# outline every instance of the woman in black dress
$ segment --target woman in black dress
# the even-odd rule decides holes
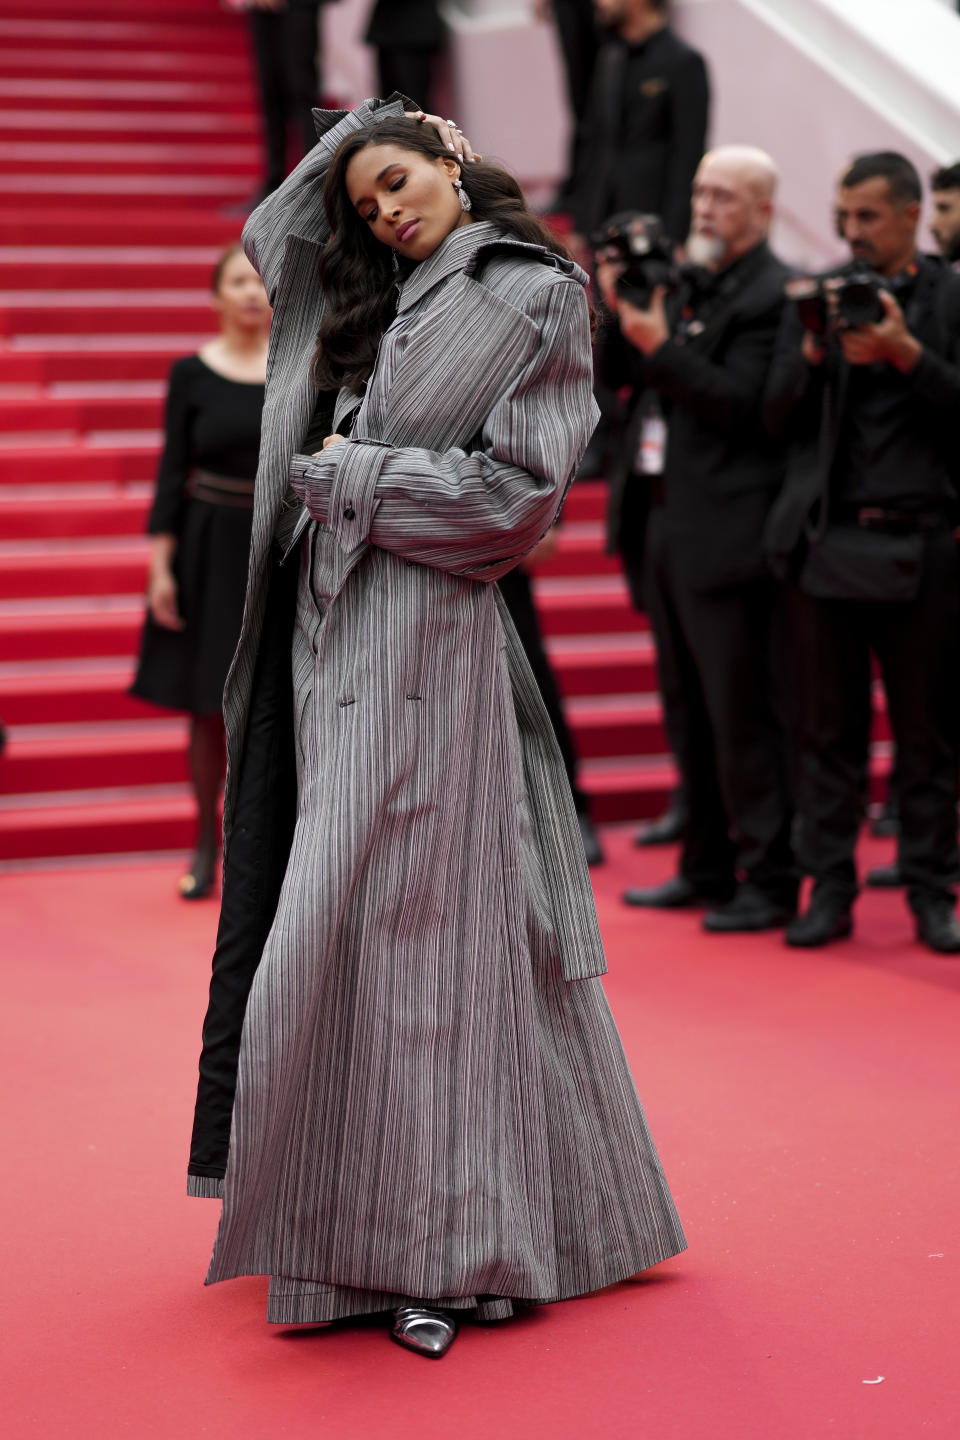
[[[213,273],[213,304],[220,320],[220,334],[194,354],[177,360],[171,369],[166,414],[166,439],[148,526],[153,542],[147,590],[148,611],[133,694],[157,704],[191,713],[189,763],[199,811],[195,851],[189,871],[179,880],[179,892],[186,899],[203,898],[213,885],[219,846],[219,801],[225,766],[222,696],[226,674],[239,637],[243,609],[265,380],[270,310],[263,284],[238,244],[225,251]]]

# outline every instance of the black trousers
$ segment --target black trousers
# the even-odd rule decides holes
[[[623,548],[620,553],[633,607],[637,612],[648,616],[655,649],[657,678],[665,731],[670,749],[674,757],[685,752],[687,722],[684,691],[673,637],[669,627],[663,624],[662,609],[649,594],[646,558]],[[669,801],[671,805],[686,811],[686,796],[682,773]],[[652,507],[644,519],[644,540],[647,525],[656,507]]]
[[[957,837],[957,756],[960,713],[958,678],[958,639],[960,635],[960,597],[955,544],[947,528],[926,533],[920,591],[912,603],[813,600],[795,587],[791,593],[793,630],[800,669],[801,720],[800,835],[802,863],[817,882],[852,899],[857,892],[855,846],[866,803],[871,715],[871,653],[880,665],[896,747],[900,817],[899,864],[912,901],[949,889],[960,877]]]
[[[679,869],[705,898],[728,899],[740,879],[748,881],[776,899],[789,904],[796,896],[797,876],[791,846],[792,814],[786,730],[782,711],[783,691],[779,658],[783,653],[784,613],[780,588],[772,578],[761,578],[709,592],[697,591],[678,565],[664,527],[663,510],[651,511],[647,543],[647,592],[650,617],[671,684],[677,686],[676,712],[683,715],[683,723],[670,738],[681,774],[689,813]]]
[[[318,18],[319,0],[317,4],[309,4],[276,12],[257,10],[250,11],[250,21],[259,85],[263,120],[267,187],[277,188],[287,174],[287,124],[298,126],[302,156],[316,144],[316,133],[311,111],[317,104],[320,81],[318,59],[319,43]]]
[[[422,48],[377,47],[379,91],[382,98],[396,91],[412,100],[428,113],[436,113],[438,51]]]
[[[561,192],[566,200],[577,169],[580,146],[580,134],[591,86],[598,43],[598,35],[593,0],[553,0],[553,11],[563,59],[572,123],[567,175]]]
[[[518,568],[501,578],[498,584],[527,656],[549,715],[562,755],[578,813],[587,814],[590,802],[577,785],[577,758],[571,734],[565,718],[556,680],[544,647],[543,639],[533,597],[530,578],[526,572]]]

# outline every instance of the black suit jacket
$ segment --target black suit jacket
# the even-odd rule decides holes
[[[438,0],[377,0],[372,11],[365,37],[367,44],[382,48],[417,49],[432,50],[443,47],[446,37],[446,28],[439,12]]]
[[[641,46],[629,46],[619,38],[608,39],[598,53],[577,155],[573,209],[578,230],[586,236],[610,215],[628,209],[660,214],[672,239],[681,244],[689,231],[691,183],[705,148],[709,103],[709,84],[704,58],[666,27]]]
[[[805,529],[824,499],[840,435],[850,368],[837,348],[832,347],[822,367],[809,367],[801,352],[802,328],[793,305],[785,308],[765,393],[764,416],[769,432],[786,444],[788,461],[785,484],[769,519],[765,543],[774,571],[784,575],[803,538]],[[957,437],[957,416],[960,411],[960,276],[935,256],[922,256],[913,303],[908,306],[908,325],[925,350],[911,378],[917,405],[917,444],[928,446],[945,458],[954,476],[954,487],[960,479]],[[828,273],[836,275],[851,267],[845,266]],[[829,390],[832,403],[824,404]]]
[[[685,339],[670,339],[649,359],[627,346],[620,350],[629,368],[619,378],[630,378],[638,402],[647,387],[658,391],[667,417],[667,443],[663,482],[665,531],[674,561],[687,583],[699,590],[719,589],[767,574],[762,540],[770,508],[782,484],[785,468],[784,448],[767,433],[762,416],[763,397],[784,304],[784,284],[788,271],[764,242],[715,278],[707,289],[682,291],[671,306],[675,326],[680,309],[689,309],[695,318]],[[626,485],[644,486],[644,476],[633,476]],[[624,459],[629,467],[634,451],[633,442]]]

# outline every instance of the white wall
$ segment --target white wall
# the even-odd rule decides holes
[[[909,155],[925,179],[934,167],[960,157],[960,21],[936,0],[675,0],[676,27],[707,55],[713,72],[715,97],[712,143],[754,142],[769,150],[781,167],[780,224],[775,238],[784,257],[805,264],[827,264],[840,252],[831,224],[831,198],[835,178],[854,152],[891,148]]]

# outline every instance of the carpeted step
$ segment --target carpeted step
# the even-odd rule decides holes
[[[192,136],[205,146],[243,142],[259,144],[261,140],[261,126],[258,114],[253,110],[243,114],[224,115],[216,112],[146,110],[130,111],[113,109],[101,112],[94,109],[74,110],[47,103],[40,108],[8,109],[0,102],[0,142],[45,142],[58,134],[69,135],[73,142],[98,144],[119,134],[159,139],[187,140]]]
[[[224,246],[238,240],[248,206],[229,214],[207,211],[195,206],[168,201],[151,212],[125,209],[120,205],[108,208],[98,200],[83,200],[78,197],[72,206],[49,205],[40,217],[22,207],[0,209],[0,245],[19,245],[49,241],[51,236],[71,235],[78,245],[175,244],[196,245],[212,244]]]
[[[26,176],[127,176],[132,182],[141,178],[182,175],[187,171],[194,176],[240,176],[252,191],[259,176],[262,164],[260,147],[256,143],[207,145],[194,142],[152,141],[147,138],[141,141],[80,143],[6,141],[0,149],[0,184],[4,183],[3,177]]]
[[[0,860],[38,859],[65,856],[110,854],[189,848],[195,836],[195,803],[188,785],[156,785],[101,796],[77,791],[60,796],[19,797],[16,802],[0,799]]]
[[[20,794],[185,782],[188,778],[186,721],[176,718],[134,720],[111,724],[60,724],[9,728],[7,745],[0,768],[0,792],[8,797]]]
[[[121,596],[42,603],[0,602],[0,660],[10,662],[105,657],[130,657],[136,653],[142,627],[144,606],[141,597]]]
[[[158,430],[163,424],[164,401],[162,393],[144,394],[120,394],[79,397],[58,391],[53,393],[40,391],[33,395],[6,395],[0,389],[0,434],[36,432],[63,434],[71,432],[81,436],[92,431],[127,430]]]
[[[32,220],[35,233],[49,232],[49,214],[59,212],[66,197],[76,197],[79,208],[100,208],[101,216],[105,216],[110,208],[155,211],[169,204],[177,208],[194,207],[200,212],[221,213],[225,207],[238,207],[250,198],[251,178],[232,176],[185,176],[75,175],[55,173],[47,175],[0,175],[0,207],[16,207],[21,217]]]
[[[0,41],[7,47],[29,44],[42,47],[69,46],[73,52],[94,51],[100,53],[117,50],[166,50],[184,54],[220,55],[248,58],[249,41],[244,24],[223,12],[215,18],[192,13],[189,25],[182,19],[164,19],[158,9],[143,18],[129,6],[124,19],[60,19],[37,15],[34,6],[23,4],[20,15],[0,18]]]
[[[146,289],[154,287],[200,290],[209,288],[213,268],[223,249],[220,245],[193,247],[172,245],[92,247],[46,246],[0,246],[0,292],[17,290]]]
[[[125,656],[112,659],[101,657],[92,660],[40,661],[0,664],[0,715],[8,725],[34,726],[60,723],[67,719],[77,723],[110,722],[146,719],[164,713],[127,693],[134,674],[134,662]]]
[[[0,335],[16,336],[116,334],[209,333],[211,329],[210,291],[165,287],[144,290],[100,289],[62,291],[0,291]]]
[[[0,487],[0,541],[126,536],[141,535],[144,531],[151,500],[145,489],[133,494],[107,485],[87,487],[80,495],[75,492],[82,487],[73,487],[64,495],[64,486]]]
[[[108,445],[89,441],[0,446],[0,486],[32,484],[142,481],[155,475],[161,449],[160,436],[153,435],[149,438],[117,437],[122,443]]]
[[[101,596],[132,595],[142,591],[145,585],[149,545],[147,537],[122,537],[118,539],[87,541],[0,542],[0,600],[11,601]]]
[[[165,384],[173,361],[181,356],[193,353],[210,337],[208,333],[189,336],[127,337],[112,337],[112,344],[102,343],[96,346],[43,350],[38,336],[29,348],[22,344],[13,349],[0,349],[0,384],[41,385],[53,386],[64,383],[153,380]]]
[[[225,49],[218,46],[209,53],[168,46],[131,47],[65,46],[61,37],[47,35],[47,44],[38,44],[39,36],[12,36],[0,22],[0,43],[3,47],[0,69],[3,78],[34,78],[46,81],[66,77],[71,80],[94,77],[108,82],[141,78],[148,82],[198,80],[232,86],[240,84],[248,87],[254,83],[250,56],[240,47]]]
[[[9,75],[0,74],[0,109],[34,109],[51,102],[60,108],[109,110],[115,107],[136,112],[151,112],[156,109],[227,113],[256,114],[256,104],[249,87],[231,77],[223,80],[212,78],[159,79],[152,77],[121,78]]]

